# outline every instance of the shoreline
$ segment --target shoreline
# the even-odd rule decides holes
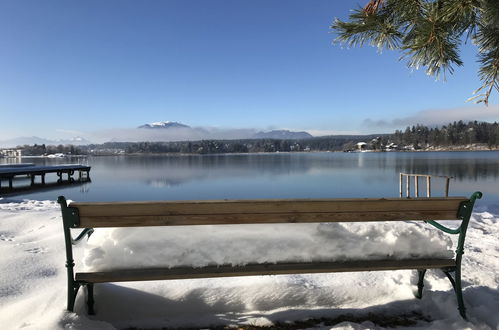
[[[409,153],[413,152],[417,153],[426,152],[495,152],[499,151],[499,148],[495,149],[443,149],[433,150],[429,149],[421,150],[407,150],[385,151],[378,151],[376,150],[364,152],[356,151],[349,152],[336,150],[337,151],[288,151],[266,152],[229,153],[208,153],[204,154],[194,153],[140,153],[118,154],[97,154],[85,155],[88,157],[105,157],[109,156],[122,157],[130,156],[134,157],[147,156],[213,156],[218,155],[222,156],[231,155],[264,155],[287,154],[307,154],[330,153]],[[29,156],[23,157],[24,158],[29,158]],[[69,158],[73,156],[68,156]]]
[[[263,152],[256,152],[220,153],[148,153],[113,153],[99,154],[77,155],[70,155],[63,157],[58,157],[57,159],[79,158],[96,157],[107,157],[111,156],[118,157],[122,157],[131,156],[135,157],[142,156],[203,156],[226,155],[262,155],[285,154],[300,154],[323,153],[399,153],[409,153],[413,152],[417,153],[426,152],[495,152],[499,151],[499,148],[495,148],[491,149],[487,148],[480,149],[458,148],[442,149],[429,149],[407,150],[392,150],[388,151],[384,150],[349,151],[333,150],[335,151],[322,151],[318,150],[304,151],[285,151]],[[45,156],[23,156],[19,159],[55,159]],[[13,158],[0,158],[0,159],[15,159]]]

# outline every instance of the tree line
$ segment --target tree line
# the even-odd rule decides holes
[[[430,127],[422,125],[418,125],[407,127],[404,131],[398,130],[389,137],[395,143],[401,145],[412,146],[416,149],[425,148],[431,146],[447,147],[452,146],[462,146],[474,144],[483,144],[490,148],[496,148],[499,144],[499,123],[492,123],[473,121],[466,123],[460,120],[441,127]]]
[[[80,155],[85,153],[81,147],[70,144],[64,145],[61,144],[57,145],[35,144],[33,145],[29,145],[17,146],[18,149],[22,149],[23,155],[40,156],[52,154],[61,153],[68,155]]]
[[[404,130],[396,130],[393,134],[326,136],[299,140],[277,139],[206,140],[194,141],[160,142],[108,142],[101,144],[93,144],[84,146],[64,145],[51,146],[45,145],[21,146],[24,155],[44,155],[53,153],[106,155],[111,154],[172,153],[177,154],[213,154],[236,153],[277,152],[336,151],[351,151],[357,149],[357,142],[365,142],[369,150],[383,151],[388,149],[397,150],[403,150],[424,149],[432,147],[456,147],[472,145],[482,145],[492,149],[499,147],[499,124],[474,121],[466,123],[462,121],[456,121],[440,127],[431,127],[419,124],[408,127]]]
[[[251,139],[229,140],[212,140],[190,141],[164,142],[109,142],[99,145],[91,145],[82,147],[86,153],[99,154],[107,154],[119,151],[126,154],[151,153],[205,154],[242,153],[273,152],[291,152],[314,151],[342,151],[345,145],[352,140],[359,141],[366,138],[372,139],[378,135],[359,135],[357,136],[329,136],[312,138],[300,140],[282,139]]]

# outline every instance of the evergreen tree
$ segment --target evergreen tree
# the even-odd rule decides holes
[[[453,66],[461,66],[463,63],[459,55],[459,49],[463,41],[471,40],[478,47],[478,59],[480,66],[478,73],[482,86],[475,91],[475,95],[469,99],[478,103],[482,102],[487,105],[491,94],[494,89],[499,91],[499,0],[370,0],[365,7],[354,10],[347,21],[336,19],[331,28],[338,33],[337,41],[352,46],[361,46],[367,43],[380,49],[397,49],[403,52],[403,58],[408,58],[408,66],[414,68],[425,67],[427,74],[438,78],[442,75],[453,72]]]

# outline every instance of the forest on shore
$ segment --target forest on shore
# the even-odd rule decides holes
[[[83,146],[67,145],[29,145],[19,146],[23,151],[23,155],[43,155],[55,153],[89,155],[158,153],[179,154],[211,154],[234,153],[277,152],[336,151],[353,151],[358,150],[358,144],[363,142],[364,150],[381,151],[406,150],[476,150],[497,149],[499,145],[499,124],[474,121],[466,123],[462,121],[457,121],[438,127],[431,127],[419,124],[408,127],[404,130],[397,130],[391,134],[351,135],[337,135],[316,137],[305,139],[249,139],[215,140],[160,142],[108,142],[101,144],[92,144]]]

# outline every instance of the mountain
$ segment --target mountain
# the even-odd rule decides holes
[[[161,122],[155,122],[139,126],[138,128],[153,129],[159,129],[178,128],[191,128],[190,126],[177,122],[167,121],[163,121]]]
[[[45,144],[46,145],[57,145],[61,144],[64,145],[68,144],[77,145],[87,145],[91,143],[91,142],[81,137],[76,137],[69,139],[51,140],[34,136],[29,137],[19,137],[0,141],[0,147],[7,148],[13,148],[17,146],[28,145],[35,145],[33,144],[41,145]]]
[[[190,134],[189,139],[227,139],[227,136],[224,136],[223,131],[215,129],[208,130],[201,128],[193,128],[187,125],[178,122],[168,121],[162,121],[142,125],[137,128],[142,129],[151,129],[168,132],[168,129],[172,129],[172,133],[179,132],[186,134]],[[246,134],[241,134],[241,136],[230,134],[229,139],[251,138],[260,139],[306,139],[313,138],[313,136],[306,132],[297,132],[286,130],[274,130],[267,132],[260,132],[247,134],[247,132],[239,132]],[[182,138],[178,138],[178,140],[183,140]]]
[[[70,139],[63,140],[59,140],[55,141],[58,142],[60,144],[66,144],[81,145],[85,145],[90,144],[92,143],[88,140],[82,137],[77,136]]]
[[[262,139],[306,139],[313,138],[313,136],[312,135],[308,133],[303,131],[299,132],[295,132],[287,130],[271,130],[273,131],[265,132],[259,132],[254,135],[253,138]]]

